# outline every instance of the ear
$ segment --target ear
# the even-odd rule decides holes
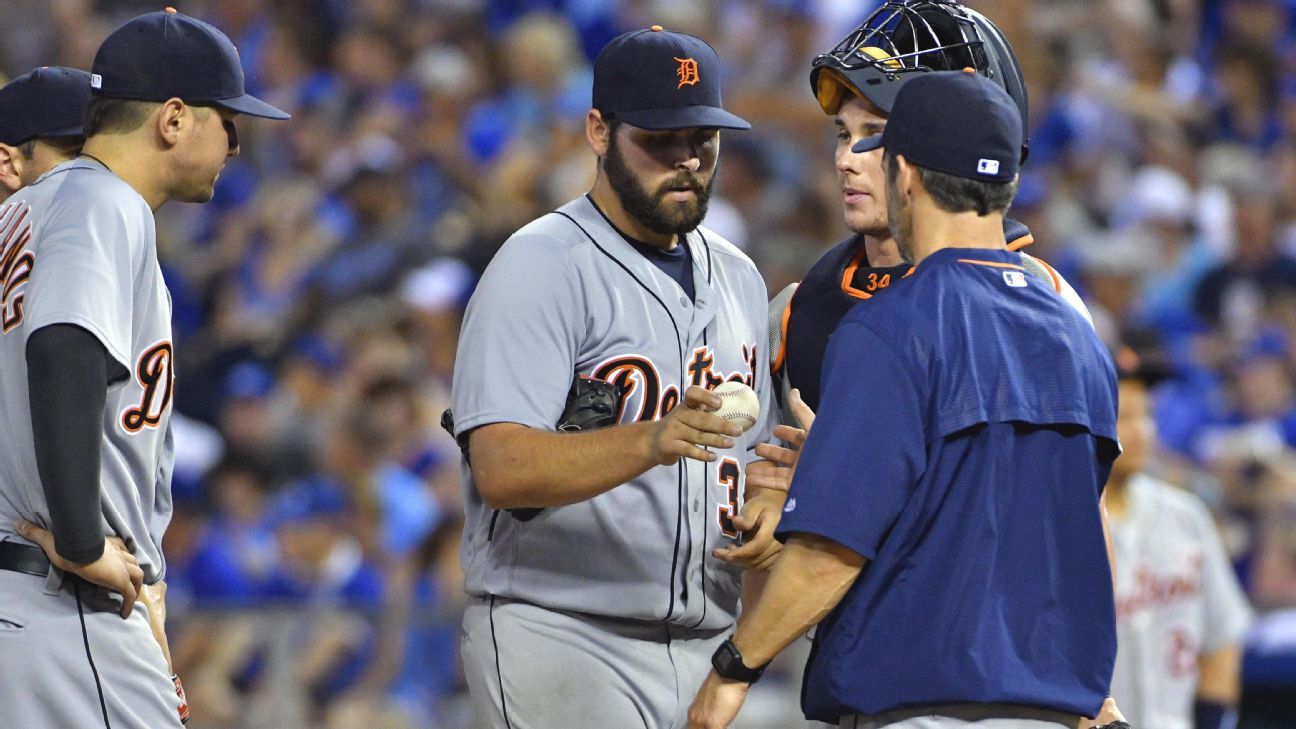
[[[586,124],[586,133],[587,141],[597,157],[601,158],[605,156],[611,143],[611,129],[597,109],[592,109],[587,113]]]
[[[907,197],[911,198],[915,197],[918,191],[916,188],[921,187],[921,179],[915,172],[914,167],[908,163],[907,159],[902,155],[896,155],[897,166],[895,188],[904,192]]]
[[[171,98],[166,101],[158,108],[154,122],[156,130],[164,147],[169,148],[175,146],[178,142],[182,133],[194,124],[194,110],[179,98]]]
[[[18,148],[0,142],[0,188],[10,195],[22,187],[21,175],[24,161]]]

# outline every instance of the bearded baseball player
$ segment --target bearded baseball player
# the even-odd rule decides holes
[[[1112,536],[1116,551],[1116,605],[1118,646],[1111,693],[1134,725],[1164,729],[1227,729],[1234,726],[1240,689],[1241,642],[1252,614],[1208,510],[1195,495],[1156,478],[1146,468],[1158,445],[1148,387],[1170,375],[1168,368],[1125,347],[1115,356],[1119,378],[1118,430],[1124,452],[1114,465],[1107,489]]]
[[[170,200],[207,202],[226,159],[239,151],[233,119],[239,113],[282,119],[288,115],[244,93],[242,70],[233,44],[216,28],[170,10],[135,17],[108,37],[98,51],[89,82],[94,96],[85,115],[83,156],[57,167],[0,205],[0,239],[4,243],[0,389],[7,446],[0,450],[0,696],[7,724],[35,727],[178,727],[186,710],[144,610],[135,609],[144,587],[164,579],[161,537],[171,515],[170,479],[173,454],[170,421],[173,384],[170,298],[159,269],[152,212]]]
[[[91,97],[90,74],[82,70],[62,67],[41,67],[17,78],[0,89],[0,202],[19,189],[30,184],[54,167],[75,157],[80,151],[84,141],[83,124],[86,109]]]
[[[748,123],[721,108],[719,62],[713,49],[699,38],[654,27],[614,38],[594,62],[593,106],[586,118],[586,138],[598,161],[598,176],[590,192],[516,231],[490,263],[466,311],[453,382],[455,433],[466,449],[463,470],[467,518],[462,553],[468,591],[476,600],[467,608],[462,658],[481,727],[681,727],[690,695],[708,669],[708,659],[736,618],[742,572],[738,564],[761,564],[772,541],[760,528],[747,545],[736,546],[740,532],[763,523],[758,502],[740,503],[752,445],[768,438],[769,396],[765,286],[751,259],[703,225],[724,130],[748,129]],[[746,433],[714,412],[721,402],[710,390],[729,380],[753,386],[762,405],[760,421]],[[571,410],[598,410],[601,396],[609,416],[606,427],[570,432]]]

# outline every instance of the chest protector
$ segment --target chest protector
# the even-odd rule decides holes
[[[818,411],[821,393],[821,370],[830,337],[846,313],[855,305],[872,297],[908,274],[914,268],[909,263],[888,267],[869,267],[862,240],[858,236],[851,236],[828,251],[815,263],[797,288],[791,300],[783,342],[785,355],[778,376],[784,379],[783,387],[775,387],[776,394],[798,387],[802,400],[813,410]],[[1004,232],[1010,248],[1016,250],[1034,241],[1026,226],[1012,219],[1004,219]],[[1030,273],[1048,276],[1033,270],[1035,266],[1027,266]]]

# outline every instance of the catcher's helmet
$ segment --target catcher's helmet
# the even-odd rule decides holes
[[[850,93],[855,93],[867,99],[885,113],[889,113],[902,83],[916,73],[970,68],[1003,86],[1020,110],[1024,130],[1029,129],[1027,91],[1018,59],[1001,31],[985,16],[955,0],[887,0],[828,53],[813,60],[810,81],[818,102],[826,114],[836,114]],[[1023,162],[1029,150],[1024,143],[1022,157]]]

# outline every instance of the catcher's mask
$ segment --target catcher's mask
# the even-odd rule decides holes
[[[810,79],[815,96],[825,113],[835,115],[851,94],[861,96],[889,115],[900,86],[915,74],[931,71],[972,69],[1002,86],[1020,109],[1024,129],[1029,129],[1027,91],[1018,60],[1002,32],[984,15],[953,0],[887,0],[828,53],[819,55],[813,62]],[[1028,144],[1023,144],[1022,162],[1028,156]]]

